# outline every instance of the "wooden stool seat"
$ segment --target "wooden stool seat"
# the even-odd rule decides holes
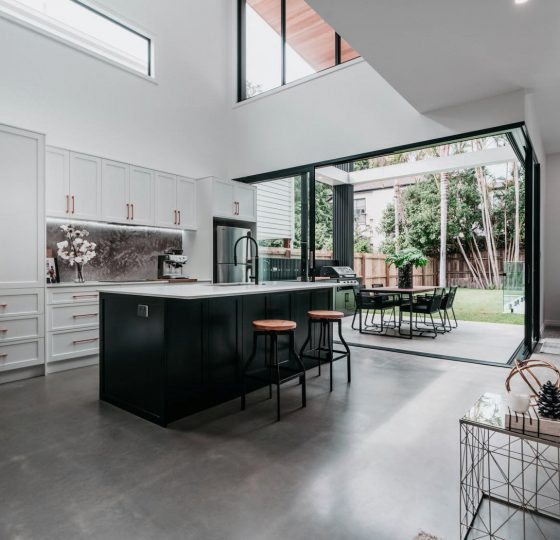
[[[297,325],[294,321],[284,320],[276,320],[272,319],[270,320],[256,320],[252,322],[254,329],[262,331],[275,331],[280,332],[287,331],[295,329]]]
[[[344,318],[344,313],[338,311],[330,310],[313,310],[308,312],[308,317],[315,319],[319,319],[338,320]]]

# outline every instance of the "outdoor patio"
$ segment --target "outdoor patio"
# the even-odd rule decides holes
[[[497,364],[506,364],[523,340],[524,329],[523,325],[484,322],[466,321],[458,320],[458,327],[448,333],[440,334],[435,338],[415,336],[411,339],[406,339],[390,336],[395,331],[389,330],[389,335],[364,334],[352,329],[352,315],[343,319],[343,336],[349,345],[379,348],[385,350],[398,350],[435,357],[455,357],[461,359]],[[405,326],[402,331],[407,330],[409,326]],[[378,317],[375,322],[380,322]],[[358,324],[356,319],[356,329]]]

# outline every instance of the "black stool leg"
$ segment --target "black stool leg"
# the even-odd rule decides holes
[[[272,342],[271,347],[273,358],[274,365],[276,369],[276,376],[277,398],[277,421],[280,421],[280,406],[281,408],[280,399],[280,370],[278,358],[277,336],[275,333],[271,335]]]
[[[312,326],[311,319],[308,319],[308,332],[307,337],[303,345],[300,350],[300,355],[303,362],[303,355],[307,345],[309,344],[311,340],[312,330]]]
[[[321,376],[321,348],[323,347],[324,341],[324,326],[323,321],[320,321],[320,333],[319,338],[318,365],[318,376]]]
[[[265,333],[265,364],[268,368],[269,376],[269,399],[272,399],[272,364],[270,360],[270,336]]]
[[[253,337],[253,349],[251,355],[247,361],[244,367],[242,377],[242,384],[241,405],[241,410],[245,410],[246,406],[246,379],[245,374],[253,361],[256,354],[258,333],[254,332]]]
[[[340,321],[340,319],[336,322],[338,322],[338,332],[339,338],[344,347],[347,352],[347,375],[348,383],[352,382],[351,381],[351,355],[350,350],[347,344],[342,335],[341,319]]]
[[[299,377],[299,381],[302,387],[302,408],[306,407],[306,380],[305,367],[302,360],[295,350],[295,335],[293,329],[289,334],[289,344],[291,353],[294,357],[299,365],[302,371],[302,375]]]
[[[328,355],[329,363],[330,385],[330,392],[334,391],[333,390],[333,350],[332,327],[332,322],[326,320],[325,327],[326,325],[328,344]]]

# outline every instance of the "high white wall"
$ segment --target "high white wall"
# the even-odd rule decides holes
[[[0,86],[0,122],[45,133],[48,143],[125,161],[195,177],[225,174],[224,148],[227,135],[229,44],[230,28],[227,3],[222,0],[206,0],[194,3],[181,0],[106,0],[106,6],[155,35],[155,60],[156,84],[152,83],[19,25],[0,18],[1,81]]]
[[[410,105],[364,61],[360,61],[298,85],[234,106],[231,116],[229,155],[229,175],[233,178],[357,154],[488,127],[523,121],[525,103],[523,91],[517,92],[433,112],[428,115],[421,115]]]
[[[560,203],[560,154],[546,155],[546,195],[543,206],[544,214],[544,248],[543,252],[544,260],[543,268],[544,272],[543,290],[544,294],[544,323],[550,325],[560,326],[560,291],[559,280],[560,258],[560,237],[558,233],[560,229],[560,214],[558,210]]]

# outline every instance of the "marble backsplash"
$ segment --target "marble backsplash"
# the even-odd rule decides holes
[[[166,229],[87,222],[56,220],[47,220],[47,249],[52,251],[52,256],[57,258],[60,282],[72,282],[76,276],[76,269],[57,256],[57,242],[65,240],[64,233],[60,229],[61,225],[71,223],[90,232],[88,240],[97,243],[97,255],[91,262],[84,266],[84,277],[86,281],[119,280],[146,280],[157,279],[157,256],[167,249],[182,249],[182,232]]]

